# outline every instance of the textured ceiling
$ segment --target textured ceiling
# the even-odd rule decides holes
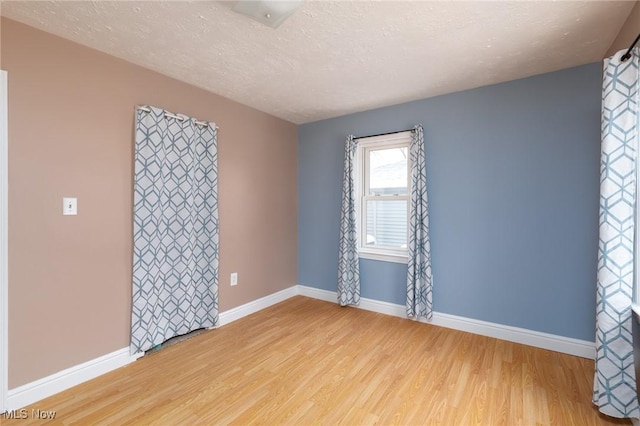
[[[295,123],[302,123],[515,79],[601,60],[633,7],[634,2],[596,1],[420,2],[306,1],[280,28],[272,29],[233,12],[233,2],[170,2],[92,1],[72,2],[2,1],[1,12],[3,16],[80,43],[216,93]]]

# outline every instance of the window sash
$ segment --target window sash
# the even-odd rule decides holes
[[[399,144],[397,143],[385,146],[365,147],[364,152],[365,175],[364,178],[364,195],[371,195],[371,170],[370,165],[372,152],[383,151],[394,149],[406,148],[406,175],[407,177],[405,182],[406,192],[395,194],[378,194],[381,195],[406,195],[410,193],[409,189],[410,183],[410,174],[408,145],[404,143]]]
[[[368,245],[366,239],[367,241],[368,209],[367,211],[368,201],[378,201],[382,202],[403,201],[406,203],[406,211],[405,222],[408,229],[408,223],[410,203],[410,195],[391,195],[387,196],[363,196],[360,211],[361,218],[360,222],[362,229],[360,233],[360,247],[365,251],[371,250],[378,251],[387,251],[398,254],[406,254],[408,243],[408,231],[405,238],[405,248],[382,244]]]
[[[394,262],[406,263],[408,249],[385,245],[366,245],[367,231],[367,201],[406,201],[407,209],[406,213],[407,233],[407,240],[406,244],[408,247],[408,224],[410,211],[411,183],[411,164],[409,155],[410,141],[410,133],[406,132],[381,139],[377,137],[370,140],[360,139],[356,157],[357,167],[356,171],[359,182],[357,186],[357,201],[359,244],[358,250],[361,257]],[[407,148],[407,194],[388,194],[370,195],[370,155],[372,151],[384,150],[394,148]]]

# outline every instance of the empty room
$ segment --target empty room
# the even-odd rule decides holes
[[[0,1],[0,424],[5,425],[51,424],[356,425],[640,425],[636,371],[640,372],[640,190],[640,1],[322,1]]]

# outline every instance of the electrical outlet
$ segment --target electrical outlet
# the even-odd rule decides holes
[[[230,279],[230,285],[233,286],[237,285],[238,283],[238,273],[236,272],[232,273],[231,272]]]

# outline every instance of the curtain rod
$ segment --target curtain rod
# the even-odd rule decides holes
[[[628,49],[626,53],[621,57],[621,61],[623,62],[627,60],[631,57],[631,52],[640,39],[640,35],[639,33],[635,40]]]
[[[184,116],[175,115],[165,111],[164,115],[167,117],[173,118],[182,121],[186,120]],[[151,110],[145,107],[141,106],[135,106],[137,107],[135,108],[148,113],[152,111]],[[203,122],[195,120],[196,124],[204,126],[208,126],[209,125],[207,122]],[[217,125],[213,128],[217,129]]]
[[[410,131],[411,131],[415,130],[413,128],[411,129],[400,130],[396,131],[383,133],[371,135],[354,137],[354,139],[358,139],[374,137],[383,136],[399,133]]]

